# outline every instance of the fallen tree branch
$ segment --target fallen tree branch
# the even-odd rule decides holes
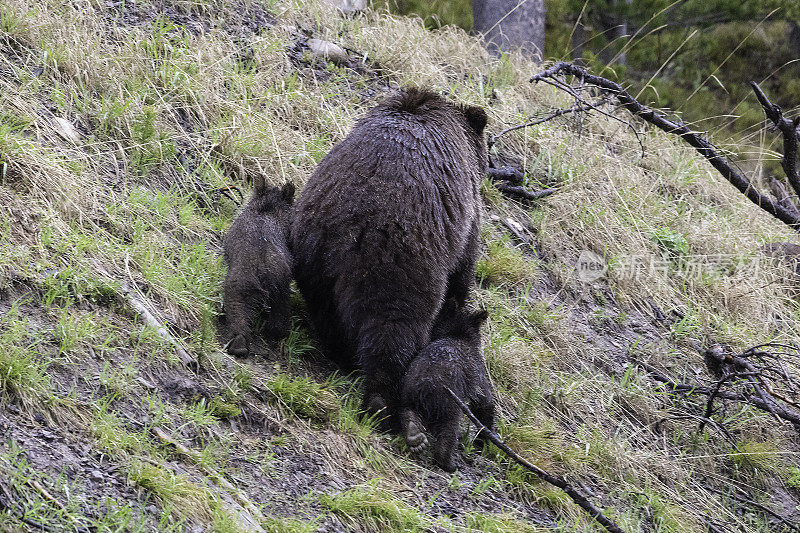
[[[125,267],[127,274],[130,279],[132,284],[135,289],[126,289],[123,283],[122,295],[127,304],[139,315],[147,326],[154,328],[157,334],[168,342],[173,346],[178,357],[185,366],[196,369],[199,365],[196,359],[190,355],[181,345],[155,317],[144,302],[145,297],[138,288],[129,267],[129,257],[126,253],[125,260]],[[141,298],[137,297],[136,294],[140,294]]]
[[[716,147],[697,132],[692,130],[682,123],[667,119],[664,115],[640,103],[619,84],[599,76],[589,74],[584,68],[564,62],[557,62],[551,67],[531,77],[530,82],[542,81],[558,87],[575,96],[579,97],[571,87],[558,78],[563,75],[572,75],[578,77],[582,83],[589,83],[613,95],[623,108],[665,132],[677,135],[693,147],[728,181],[750,200],[771,215],[796,230],[800,230],[800,219],[779,203],[760,193],[744,175],[735,169],[731,163],[722,155]],[[794,148],[795,172],[797,148],[795,136]],[[785,128],[784,121],[788,119],[782,119],[778,128]],[[785,158],[792,155],[785,154]]]
[[[721,390],[716,393],[716,397],[748,404],[756,408],[775,415],[794,424],[800,429],[800,413],[785,408],[779,405],[768,406],[762,399],[755,397],[746,397],[740,394],[730,391]],[[638,360],[634,360],[635,363],[645,369],[655,380],[660,382],[668,388],[675,392],[686,394],[691,394],[695,393],[708,396],[712,394],[713,389],[707,387],[701,386],[690,385],[677,382],[664,375],[654,367]]]
[[[448,392],[466,415],[478,429],[479,434],[486,438],[503,451],[506,455],[543,480],[563,490],[576,504],[587,512],[611,533],[623,533],[622,529],[614,522],[608,518],[584,496],[572,487],[565,479],[554,476],[529,462],[514,451],[493,431],[482,424],[463,401],[448,387]]]
[[[492,181],[495,188],[504,194],[522,200],[531,201],[546,197],[553,194],[559,190],[556,188],[550,188],[537,191],[532,191],[522,186],[525,177],[523,171],[511,166],[506,166],[499,168],[491,168],[487,169],[487,174]]]
[[[125,299],[128,304],[142,319],[145,324],[155,330],[158,335],[173,345],[176,354],[184,365],[189,367],[193,367],[197,365],[197,361],[176,341],[168,331],[153,315],[143,301],[135,296],[132,296],[130,292],[125,292]]]
[[[524,173],[520,170],[512,166],[504,166],[499,168],[493,168],[491,167],[487,169],[487,174],[492,181],[505,181],[517,185],[522,185],[524,181]]]
[[[750,84],[755,93],[757,98],[763,109],[767,118],[772,121],[781,133],[783,138],[784,146],[784,150],[781,165],[786,175],[788,181],[794,190],[796,194],[800,195],[800,177],[797,166],[798,148],[798,135],[797,131],[798,119],[792,120],[783,117],[782,110],[778,105],[772,104],[760,87],[755,82],[751,81]]]

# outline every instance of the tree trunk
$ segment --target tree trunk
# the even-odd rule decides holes
[[[541,61],[543,57],[545,26],[545,11],[544,0],[472,0],[475,31],[484,35],[487,47],[491,51],[495,53],[519,49],[528,56],[536,60]]]
[[[800,56],[800,25],[795,21],[788,21],[789,32],[788,33],[788,43],[790,48],[792,52],[795,56]]]
[[[585,37],[584,24],[581,16],[580,18],[576,20],[575,25],[573,30],[571,46],[572,46],[572,55],[573,63],[579,66],[583,66],[583,50]]]

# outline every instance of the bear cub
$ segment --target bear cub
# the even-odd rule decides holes
[[[263,326],[263,331],[269,338],[277,340],[287,335],[290,325],[290,288],[292,262],[288,244],[290,213],[296,187],[290,182],[279,188],[268,186],[263,179],[256,185],[250,199],[232,224],[223,241],[224,255],[228,268],[224,284],[224,309],[229,331],[228,353],[237,356],[246,356],[250,353],[254,327],[258,324]]]
[[[458,442],[459,424],[462,417],[461,409],[448,392],[448,387],[465,402],[485,427],[494,430],[495,418],[495,394],[487,373],[481,348],[480,328],[488,316],[486,310],[474,311],[459,306],[455,300],[450,299],[443,308],[433,327],[431,334],[432,342],[422,350],[411,363],[403,379],[401,421],[406,439],[412,450],[422,449],[427,443],[421,424],[433,434],[435,441],[433,448],[434,461],[445,471],[452,472],[457,468],[455,454]]]

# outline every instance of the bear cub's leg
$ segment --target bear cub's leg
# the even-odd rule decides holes
[[[461,418],[461,412],[451,399],[449,404],[451,404],[442,418],[434,424],[431,430],[435,437],[435,442],[433,448],[433,456],[435,461],[441,468],[447,472],[452,472],[456,470],[456,453],[458,446],[459,425]]]
[[[422,450],[427,446],[428,442],[425,432],[425,427],[417,414],[412,409],[406,408],[400,414],[402,431],[411,452],[418,452]]]

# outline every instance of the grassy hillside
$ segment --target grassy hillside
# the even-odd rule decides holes
[[[356,411],[360,401],[356,378],[339,374],[317,351],[298,296],[291,336],[278,346],[266,345],[250,360],[231,359],[221,348],[221,238],[237,211],[236,189],[247,195],[254,177],[302,186],[318,161],[367,108],[402,85],[429,86],[457,101],[487,108],[490,134],[568,101],[548,86],[532,86],[525,80],[539,68],[517,57],[494,61],[464,31],[450,27],[430,33],[420,21],[370,12],[350,19],[315,1],[59,1],[5,0],[0,6],[0,488],[0,530],[194,531],[599,531],[566,496],[510,463],[493,447],[478,450],[465,430],[462,468],[451,477],[435,467],[429,455],[411,456],[398,438],[380,433]],[[475,300],[490,311],[484,350],[501,406],[500,434],[538,466],[571,479],[627,531],[789,531],[769,511],[800,522],[799,430],[745,404],[721,401],[701,431],[706,397],[670,393],[636,362],[646,363],[677,381],[701,386],[715,381],[691,342],[724,342],[736,351],[769,341],[796,344],[800,332],[795,274],[765,262],[758,249],[765,243],[796,240],[795,234],[747,202],[692,152],[656,131],[640,134],[646,153],[624,124],[590,116],[579,124],[561,119],[506,135],[495,145],[493,158],[517,161],[529,172],[529,186],[559,185],[560,192],[530,207],[505,199],[487,182],[483,188],[486,210]],[[340,66],[312,57],[307,38],[329,39],[346,48],[350,61]],[[603,256],[609,270],[598,280],[581,282],[574,265],[584,250]]]

